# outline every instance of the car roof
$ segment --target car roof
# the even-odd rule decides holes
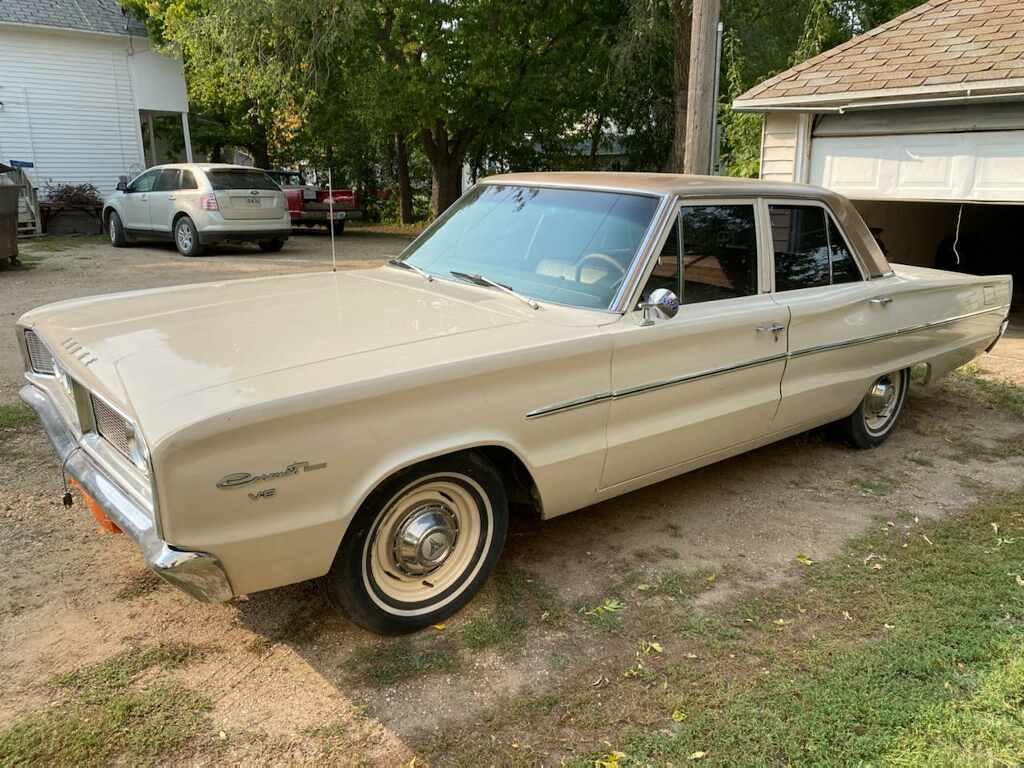
[[[145,170],[164,169],[198,169],[203,171],[214,170],[228,170],[263,171],[263,169],[234,164],[218,163],[169,163],[152,166]]]

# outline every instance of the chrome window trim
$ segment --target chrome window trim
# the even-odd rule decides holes
[[[859,254],[855,249],[850,246],[850,239],[827,202],[811,198],[787,197],[779,198],[763,198],[764,208],[766,219],[767,252],[769,259],[769,272],[770,292],[774,294],[789,294],[805,290],[836,287],[832,280],[832,267],[831,238],[826,224],[826,238],[829,245],[829,263],[830,281],[828,285],[811,286],[781,291],[776,291],[775,276],[775,262],[774,241],[772,237],[771,228],[770,208],[774,205],[783,206],[815,206],[824,209],[826,217],[831,221],[843,239],[861,276],[861,282],[869,282],[873,278],[869,277]],[[875,278],[895,274],[891,271]],[[852,283],[842,283],[839,285],[849,285]]]
[[[554,415],[604,402],[618,400],[728,373],[812,354],[863,344],[920,331],[995,312],[1007,312],[1010,306],[1004,305],[963,314],[941,320],[924,323],[890,332],[774,355],[735,365],[718,368],[635,386],[620,390],[595,394],[534,409],[524,416],[528,420]]]

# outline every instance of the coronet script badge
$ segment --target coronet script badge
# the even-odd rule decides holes
[[[226,489],[248,485],[253,483],[279,479],[298,475],[298,474],[322,469],[327,466],[326,462],[312,463],[305,461],[298,461],[290,464],[283,470],[261,474],[256,474],[245,472],[230,473],[215,484],[219,488]]]

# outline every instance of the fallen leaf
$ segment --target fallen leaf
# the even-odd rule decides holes
[[[853,621],[853,618],[849,612],[844,610],[843,612],[843,616],[844,620],[849,621]]]
[[[927,535],[922,534],[922,538],[931,546],[934,546],[933,542],[929,539]]]
[[[895,626],[884,622],[883,626],[886,630],[890,630],[895,628]]]
[[[691,660],[696,659],[698,658],[697,654],[691,653],[686,653],[684,657]]]
[[[671,715],[673,722],[683,722],[686,718],[686,714],[680,709],[675,709]]]
[[[443,623],[440,623],[433,625],[433,628],[438,631],[444,631],[445,627],[447,626]]]
[[[995,535],[998,535],[999,531],[999,526],[996,522],[991,522],[990,524],[992,528]]]
[[[804,566],[809,566],[814,565],[815,561],[809,557],[803,554],[797,554],[796,558],[795,558],[797,562]]]
[[[703,759],[708,754],[704,751],[695,751],[688,756],[688,760],[696,760]]]

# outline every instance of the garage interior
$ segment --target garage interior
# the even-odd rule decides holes
[[[1024,205],[1020,204],[854,200],[855,204],[891,262],[958,271],[976,275],[1010,274],[1014,277],[1014,312],[1024,312]]]

